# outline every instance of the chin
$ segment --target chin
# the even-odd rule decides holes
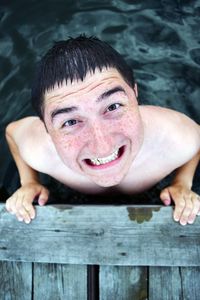
[[[122,182],[122,181],[125,176],[120,175],[118,176],[114,176],[116,177],[109,178],[105,176],[99,177],[100,178],[89,177],[89,179],[99,186],[102,187],[103,187],[107,188],[116,186]]]

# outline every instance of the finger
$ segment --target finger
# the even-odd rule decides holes
[[[25,211],[27,210],[23,207],[21,207],[18,212],[18,214],[22,217],[24,222],[28,224],[29,223],[31,222],[31,218],[28,211]]]
[[[168,188],[166,188],[162,190],[160,194],[160,198],[161,200],[164,204],[165,205],[170,205],[171,203],[171,198]]]
[[[16,213],[16,217],[18,220],[18,221],[22,222],[23,220],[23,218],[20,213]]]
[[[24,202],[25,204],[28,200],[25,197],[25,195],[21,196],[20,198],[19,195],[16,203],[16,208],[17,212],[16,213],[20,214],[23,219],[25,222],[26,223],[30,223],[31,219],[31,218],[28,211],[25,208],[23,204]]]
[[[193,203],[190,197],[186,197],[188,198],[185,198],[185,206],[180,218],[180,224],[182,225],[186,225],[188,221],[188,219],[191,213],[192,213],[193,207]]]
[[[175,206],[174,212],[173,216],[175,221],[178,222],[180,219],[182,214],[185,207],[185,201],[183,197],[181,197],[181,199],[177,201],[178,200],[174,198]]]
[[[7,200],[6,205],[7,210],[12,214],[15,214],[16,212],[16,207],[17,197],[17,193],[14,194]]]
[[[24,208],[28,213],[31,219],[34,219],[36,215],[35,210],[35,209],[32,204],[26,201],[22,201],[24,202],[22,204]]]
[[[39,205],[43,206],[44,205],[47,203],[49,195],[49,191],[45,188],[43,188],[39,196],[38,201]]]
[[[25,196],[24,195],[20,193],[17,198],[16,201],[16,202],[15,206],[17,211],[19,211],[19,210],[22,206],[22,202]]]
[[[6,201],[6,202],[5,206],[7,211],[11,213],[12,213],[12,210],[10,206],[10,201],[11,201],[9,197]]]
[[[190,224],[194,223],[195,219],[199,212],[200,208],[200,200],[198,195],[194,195],[192,198],[193,205],[193,209],[189,217],[188,218],[188,223]]]

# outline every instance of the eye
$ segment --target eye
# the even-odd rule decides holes
[[[117,109],[122,106],[120,103],[115,103],[111,105],[107,108],[107,111],[112,111]]]
[[[78,121],[74,119],[70,119],[72,120],[69,120],[64,123],[63,122],[62,128],[67,126],[68,127],[76,125],[78,122]]]

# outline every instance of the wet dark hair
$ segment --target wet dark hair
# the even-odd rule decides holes
[[[83,35],[78,36],[78,37],[56,42],[52,48],[47,52],[38,64],[32,89],[31,99],[33,107],[40,118],[43,120],[44,108],[44,104],[43,106],[45,92],[53,89],[56,84],[61,85],[65,81],[69,80],[72,82],[75,80],[83,80],[88,72],[94,73],[96,69],[103,70],[101,69],[111,67],[116,69],[127,83],[129,86],[134,87],[134,78],[132,69],[127,64],[121,55],[108,44],[93,36],[87,37]]]

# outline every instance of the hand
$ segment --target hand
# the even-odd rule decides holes
[[[175,207],[173,215],[174,219],[176,222],[180,222],[181,225],[192,224],[195,220],[196,216],[200,214],[200,199],[199,195],[195,193],[188,188],[181,184],[172,184],[172,185],[166,188],[161,192],[160,197],[161,201],[166,205],[170,205],[171,204],[171,200],[173,200],[175,204]]]
[[[38,196],[38,202],[40,206],[44,205],[48,200],[49,192],[43,185],[33,182],[35,183],[29,183],[23,186],[16,191],[6,202],[6,210],[12,214],[15,214],[17,218],[19,221],[23,221],[27,224],[31,222],[31,220],[35,218],[36,214],[35,213],[35,209],[32,204],[36,196],[37,198]]]

